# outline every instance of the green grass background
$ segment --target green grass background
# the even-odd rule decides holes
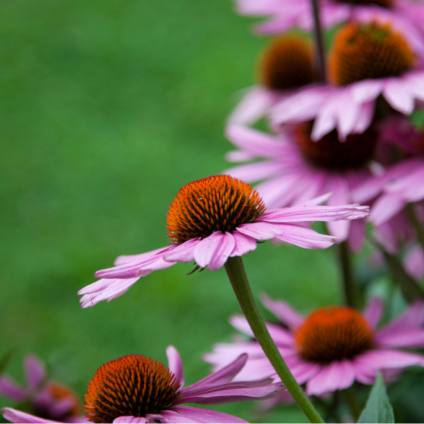
[[[75,388],[82,396],[90,378],[102,363],[126,354],[139,353],[165,362],[165,347],[173,343],[180,351],[185,365],[186,380],[189,384],[206,375],[210,367],[200,359],[218,341],[228,340],[232,332],[227,317],[240,311],[223,269],[187,275],[193,265],[183,263],[141,279],[123,297],[81,311],[76,291],[94,281],[94,271],[111,266],[116,255],[146,252],[167,245],[165,222],[168,206],[181,186],[193,180],[218,173],[228,167],[223,155],[232,148],[223,135],[225,119],[236,101],[236,91],[253,84],[256,56],[267,40],[251,35],[251,20],[236,15],[229,0],[1,0],[0,5],[0,117],[1,138],[0,175],[1,182],[0,259],[0,354],[18,346],[7,371],[22,382],[21,360],[26,353],[33,352],[48,363],[53,377]],[[309,251],[294,247],[276,247],[266,242],[244,259],[254,292],[286,299],[302,311],[338,300],[337,276],[332,251]],[[293,406],[278,409],[259,421],[303,422],[303,415]],[[216,408],[251,420],[254,405],[240,403]],[[0,407],[8,402],[0,399]]]

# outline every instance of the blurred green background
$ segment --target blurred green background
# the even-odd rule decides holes
[[[223,135],[225,118],[235,104],[238,90],[253,84],[255,60],[266,39],[251,35],[251,20],[236,15],[230,0],[124,0],[1,0],[0,5],[0,45],[1,207],[0,236],[1,240],[0,355],[13,347],[19,347],[7,371],[22,382],[22,357],[31,351],[47,362],[53,377],[83,394],[88,382],[102,363],[126,354],[139,353],[166,362],[165,348],[173,343],[182,355],[188,385],[209,373],[209,366],[200,359],[216,342],[228,340],[233,332],[227,318],[240,311],[224,270],[186,275],[194,266],[183,263],[140,279],[123,297],[81,311],[76,291],[94,281],[94,271],[111,266],[116,256],[143,252],[167,245],[165,221],[168,206],[181,186],[193,180],[218,173],[228,167],[223,155],[232,147]],[[254,291],[286,299],[302,311],[338,300],[337,277],[332,251],[309,251],[294,247],[278,247],[266,242],[244,259]],[[258,421],[303,422],[303,415],[294,406],[278,409]],[[239,403],[216,408],[252,420],[254,405]],[[9,403],[0,398],[0,407]]]

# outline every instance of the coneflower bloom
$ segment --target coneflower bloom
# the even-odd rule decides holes
[[[349,220],[363,218],[368,215],[369,207],[353,205],[335,207],[315,206],[306,206],[268,211],[258,192],[244,182],[227,175],[220,175],[206,178],[189,183],[181,189],[171,204],[167,216],[168,235],[171,245],[144,254],[118,257],[114,267],[96,272],[95,276],[102,279],[80,290],[82,307],[92,306],[103,300],[111,300],[123,294],[141,277],[145,276],[156,270],[167,268],[179,262],[195,262],[199,268],[209,268],[212,272],[223,266],[229,257],[243,256],[256,248],[257,240],[275,239],[309,249],[321,249],[329,247],[337,241],[334,237],[320,234],[299,224],[304,222]]]
[[[420,1],[408,0],[321,0],[319,4],[321,21],[324,28],[329,28],[341,23],[353,20],[363,20],[367,21],[377,19],[392,24],[398,30],[404,32],[409,42],[418,48],[423,50],[423,39],[420,31],[424,17],[424,7]],[[314,24],[310,0],[235,0],[238,13],[245,15],[263,17],[270,16],[270,20],[256,26],[257,32],[261,34],[278,34],[294,27],[298,27],[304,30],[309,31],[313,29]]]
[[[396,31],[389,25],[376,22],[369,23],[357,22],[349,24],[342,28],[336,36],[330,62],[331,85],[318,85],[300,90],[295,94],[283,100],[272,109],[271,118],[275,126],[290,122],[301,122],[314,119],[312,139],[318,140],[324,135],[336,128],[342,141],[349,133],[361,133],[370,126],[375,113],[375,103],[380,94],[392,108],[406,115],[412,114],[415,106],[415,99],[424,100],[424,63],[402,33]]]
[[[188,423],[240,423],[246,421],[224,413],[206,409],[182,405],[186,403],[212,405],[254,400],[269,399],[285,389],[281,383],[274,383],[271,378],[231,382],[244,366],[247,360],[247,354],[240,355],[227,366],[190,386],[184,387],[183,367],[179,354],[174,347],[169,346],[167,352],[169,369],[159,362],[141,355],[128,355],[109,362],[98,369],[88,386],[85,397],[87,418],[92,423]],[[36,422],[50,422],[10,408],[3,408],[3,416],[11,422],[31,423]]]
[[[27,403],[31,412],[44,419],[51,420],[59,420],[63,422],[84,422],[86,421],[82,415],[82,409],[77,395],[68,387],[60,383],[47,379],[45,368],[39,359],[32,355],[25,356],[24,365],[27,387],[23,387],[6,375],[0,376],[0,395],[16,403]]]
[[[312,121],[289,126],[277,135],[266,134],[250,128],[235,125],[227,127],[227,138],[241,150],[228,153],[228,160],[238,161],[245,158],[250,160],[265,159],[237,166],[226,170],[225,173],[250,183],[262,181],[256,188],[269,208],[275,208],[299,205],[315,197],[331,192],[333,194],[326,203],[331,206],[336,206],[353,203],[351,193],[358,185],[371,177],[370,165],[376,145],[377,131],[373,128],[367,129],[364,133],[349,135],[344,143],[340,143],[336,129],[317,142],[311,139]],[[348,239],[350,248],[357,252],[362,246],[365,234],[365,220],[355,221],[346,221],[328,222],[327,226],[330,233],[342,240]]]
[[[302,37],[295,35],[288,35],[274,39],[266,48],[260,59],[258,69],[258,74],[259,84],[251,88],[247,89],[242,99],[229,118],[229,122],[243,124],[250,124],[267,115],[271,107],[283,99],[286,95],[291,94],[294,90],[314,82],[314,75],[310,42]]]
[[[372,384],[379,370],[386,370],[392,374],[414,365],[424,366],[424,355],[404,351],[400,348],[417,348],[424,347],[424,303],[420,301],[411,305],[407,311],[378,331],[377,327],[383,312],[383,302],[377,298],[369,302],[362,314],[348,307],[333,306],[321,308],[304,317],[283,301],[275,301],[263,295],[262,302],[282,322],[266,324],[270,333],[286,362],[299,384],[306,384],[306,392],[310,395],[318,395],[350,387],[355,380],[365,384]],[[247,364],[238,378],[261,378],[275,374],[273,368],[255,340],[247,340],[216,345],[213,352],[204,356],[205,360],[214,365],[214,369],[219,369],[231,361],[242,352],[248,353],[249,357]],[[243,316],[233,316],[230,321],[234,327],[252,338],[252,331]]]

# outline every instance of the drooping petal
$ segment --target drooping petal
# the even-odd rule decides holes
[[[146,423],[150,422],[144,417],[124,416],[120,417],[119,417],[114,420],[113,423],[128,423],[133,424]]]
[[[400,78],[387,78],[384,82],[383,94],[385,98],[392,107],[402,113],[407,115],[411,114],[414,109],[414,97],[408,88],[408,85]]]
[[[228,414],[207,409],[199,408],[188,406],[175,406],[166,411],[161,411],[159,417],[164,417],[160,422],[169,423],[242,423],[246,423],[246,421],[234,416]]]
[[[235,228],[238,232],[253,238],[257,240],[267,240],[273,238],[276,234],[280,232],[278,226],[271,223],[263,222],[256,222],[240,225],[242,226]]]
[[[192,239],[185,242],[180,245],[176,246],[173,250],[167,252],[163,255],[163,259],[168,262],[180,262],[184,263],[186,262],[190,262],[194,260],[194,250],[199,242],[199,239],[195,238],[197,239]]]
[[[170,371],[174,374],[177,380],[180,384],[182,386],[184,385],[184,381],[183,366],[181,358],[178,351],[177,350],[174,346],[168,346],[166,350],[166,352],[168,360],[168,367]]]
[[[281,233],[276,235],[275,238],[284,242],[298,246],[303,248],[312,249],[323,249],[327,248],[331,246],[339,240],[335,237],[320,234],[313,230],[312,229],[295,225],[285,224],[280,224]]]
[[[61,423],[57,421],[53,421],[35,416],[12,408],[3,408],[2,410],[4,418],[13,423]]]
[[[45,368],[41,361],[33,355],[29,355],[25,357],[24,362],[25,373],[28,389],[34,389],[39,388],[44,381],[46,377],[46,373]]]
[[[137,261],[137,263],[141,263],[146,260],[148,260],[157,255],[164,252],[164,251],[168,249],[168,247],[164,247],[155,250],[140,254],[132,255],[122,255],[117,258],[114,263],[115,266],[119,266],[123,265]]]
[[[205,268],[208,266],[211,271],[215,270],[223,266],[232,252],[235,246],[235,241],[233,236],[229,233],[215,232],[210,236],[199,241],[194,251],[194,258],[196,262],[200,267]]]
[[[13,401],[19,403],[24,401],[26,397],[25,391],[14,381],[6,375],[2,375],[0,378],[0,395]]]
[[[234,231],[232,234],[234,238],[235,242],[235,246],[230,256],[233,257],[238,256],[242,256],[256,249],[257,243],[255,239],[253,238],[238,232],[239,231]]]
[[[348,203],[350,199],[349,198],[350,191],[348,182],[344,174],[335,174],[330,179],[327,188],[327,190],[333,193],[333,194],[327,202],[329,206],[333,206],[344,205]],[[336,220],[338,221],[329,222],[327,225],[330,234],[342,240],[346,240],[349,232],[350,223],[346,220]]]
[[[287,324],[291,329],[295,329],[301,325],[304,321],[303,316],[292,308],[288,303],[281,300],[274,300],[263,294],[261,298],[262,303],[278,318],[283,322]]]
[[[358,366],[370,369],[370,372],[389,368],[404,368],[416,365],[424,366],[424,356],[422,355],[396,350],[384,349],[376,349],[374,350],[368,351],[356,357],[353,362]]]
[[[347,360],[335,361],[326,366],[323,367],[321,371],[308,381],[307,386],[307,395],[321,395],[325,393],[344,389],[349,387],[353,384],[355,376],[354,369],[351,362]]]
[[[370,220],[373,224],[377,226],[382,224],[386,221],[393,217],[404,207],[407,202],[403,199],[401,195],[397,193],[390,194],[384,194],[378,198],[374,204],[370,214]]]
[[[365,319],[368,323],[371,328],[375,329],[380,321],[381,317],[383,313],[384,307],[383,301],[379,298],[375,297],[370,301],[367,304],[362,314]]]

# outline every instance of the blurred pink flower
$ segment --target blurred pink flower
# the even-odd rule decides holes
[[[329,193],[333,193],[327,202],[330,207],[353,203],[351,193],[359,184],[368,180],[371,176],[371,160],[374,154],[377,134],[373,129],[362,134],[349,136],[346,142],[341,143],[335,130],[317,142],[312,141],[310,137],[311,121],[288,127],[277,135],[270,135],[247,127],[232,125],[227,128],[227,137],[239,150],[231,152],[226,157],[231,161],[252,160],[252,163],[240,165],[226,170],[223,172],[250,183],[263,181],[256,187],[268,208],[276,208],[301,205],[314,198]],[[342,240],[348,239],[350,247],[354,252],[361,249],[365,235],[365,220],[347,221],[328,221],[327,226],[330,234]]]
[[[281,383],[274,383],[271,378],[232,382],[234,378],[243,368],[247,360],[247,354],[239,355],[228,365],[191,386],[183,387],[184,383],[182,362],[178,352],[173,346],[168,346],[167,351],[169,370],[158,362],[140,355],[129,355],[109,362],[100,367],[89,384],[85,399],[87,404],[86,409],[91,422],[136,423],[188,423],[241,423],[246,421],[221,412],[182,405],[184,403],[193,403],[207,405],[213,405],[244,401],[259,400],[271,398],[284,389]],[[11,422],[32,423],[53,422],[10,408],[3,408],[3,416]],[[139,414],[134,414],[134,411],[143,411]],[[111,397],[116,402],[110,402]],[[134,378],[128,378],[129,374]]]
[[[44,366],[39,359],[32,355],[27,355],[24,361],[25,374],[27,382],[26,387],[22,387],[5,374],[0,377],[0,394],[12,401],[19,403],[28,402],[30,410],[35,414],[48,420],[59,420],[63,422],[87,422],[82,415],[81,406],[77,395],[70,389],[64,385],[48,379],[45,370]]]
[[[320,13],[322,24],[326,29],[347,21],[360,20],[370,22],[376,19],[387,23],[391,23],[395,29],[404,33],[410,43],[422,52],[424,48],[423,38],[421,33],[424,16],[424,6],[421,1],[407,0],[371,0],[367,2],[350,0],[320,0]],[[308,31],[312,31],[314,24],[310,0],[236,0],[237,12],[243,15],[263,17],[271,17],[268,21],[256,25],[256,31],[260,34],[279,34],[295,27]]]
[[[273,107],[270,113],[273,126],[277,127],[287,123],[296,123],[314,119],[312,139],[317,140],[337,127],[340,139],[344,140],[348,134],[365,132],[375,117],[375,105],[378,97],[382,96],[390,107],[406,115],[410,115],[415,110],[415,100],[424,100],[424,63],[417,52],[405,39],[404,34],[395,31],[389,26],[376,22],[369,23],[357,22],[343,27],[335,37],[334,47],[330,60],[331,81],[334,85],[316,85],[298,90],[295,94],[287,97]],[[349,43],[350,39],[356,39],[356,43]]]
[[[304,222],[349,220],[363,218],[368,215],[369,207],[353,205],[332,207],[318,206],[305,206],[267,211],[263,202],[256,191],[249,185],[228,175],[221,175],[202,179],[188,184],[181,189],[172,203],[167,216],[168,235],[172,245],[142,254],[118,257],[114,267],[96,272],[95,276],[102,279],[79,291],[82,307],[90,307],[103,300],[111,301],[126,292],[139,278],[147,275],[156,270],[167,268],[179,262],[188,262],[195,261],[198,267],[216,270],[222,267],[229,257],[242,256],[257,248],[257,240],[275,239],[309,249],[322,249],[330,247],[338,239],[334,237],[320,234],[299,224]]]
[[[262,302],[282,322],[267,324],[268,330],[299,384],[306,384],[306,394],[319,396],[326,393],[347,388],[356,380],[364,384],[373,384],[377,371],[382,370],[388,372],[392,377],[405,368],[416,365],[424,366],[424,355],[401,351],[399,348],[417,348],[424,347],[424,303],[420,301],[413,304],[400,316],[380,330],[376,329],[383,312],[383,302],[377,298],[369,302],[362,314],[348,307],[329,307],[318,309],[305,318],[280,299],[275,301],[263,295]],[[216,344],[212,353],[204,355],[204,359],[213,365],[216,371],[244,352],[250,355],[246,366],[237,378],[244,379],[249,378],[256,379],[276,374],[256,340]],[[231,317],[230,322],[235,328],[253,338],[253,333],[244,317],[235,315]]]

